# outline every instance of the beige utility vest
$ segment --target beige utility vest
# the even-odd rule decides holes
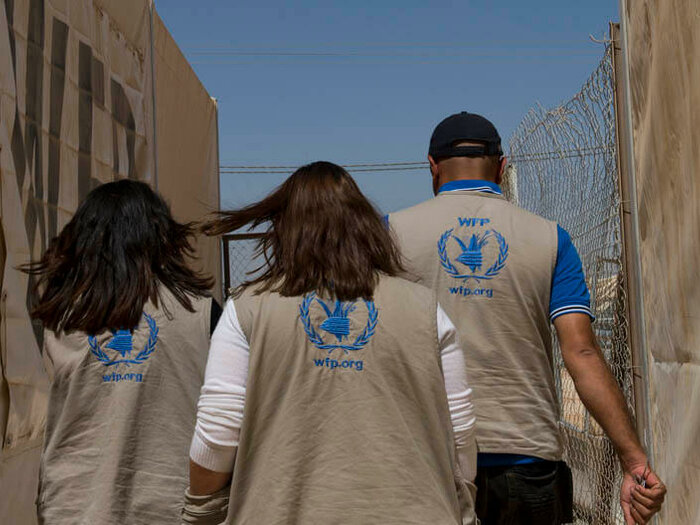
[[[472,496],[456,465],[454,444],[437,340],[435,296],[430,290],[399,278],[381,278],[372,301],[337,302],[310,294],[304,297],[283,297],[272,292],[255,295],[248,291],[235,301],[238,318],[250,345],[250,364],[241,437],[234,468],[227,524],[373,525],[406,524],[436,525],[474,522]]]
[[[209,344],[211,298],[192,298],[195,313],[188,312],[164,289],[161,309],[147,303],[140,323],[131,336],[128,331],[114,334],[108,331],[93,338],[78,332],[58,337],[48,331],[44,348],[52,364],[53,378],[40,476],[39,513],[40,521],[47,524],[178,524],[185,490],[188,484],[188,452],[196,417],[196,407],[203,379]]]
[[[558,408],[552,365],[552,339],[549,320],[549,299],[557,252],[557,225],[511,204],[500,195],[468,191],[453,191],[440,194],[435,198],[390,216],[390,224],[396,234],[406,261],[410,278],[435,290],[439,301],[457,327],[466,358],[470,383],[473,388],[477,420],[477,440],[480,452],[522,454],[553,460],[561,459],[562,448],[558,428]]]

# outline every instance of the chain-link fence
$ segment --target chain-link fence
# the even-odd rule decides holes
[[[623,255],[620,214],[621,204],[617,170],[612,57],[609,45],[602,60],[579,93],[562,105],[553,109],[533,108],[525,117],[510,140],[511,166],[506,178],[505,191],[520,206],[557,222],[570,233],[584,266],[596,319],[594,327],[603,352],[632,410],[633,406],[632,374],[622,259]],[[575,513],[576,523],[623,523],[619,502],[621,471],[610,442],[582,404],[556,346],[554,366],[561,409],[560,424],[565,445],[566,459],[574,473]]]
[[[224,278],[224,289],[227,296],[230,295],[231,291],[245,281],[254,277],[264,261],[263,257],[256,253],[257,242],[260,237],[260,234],[251,233],[247,234],[228,234],[223,236]]]
[[[513,202],[542,216],[556,221],[569,232],[582,259],[591,295],[593,309],[597,319],[594,325],[600,346],[633,412],[632,373],[623,276],[620,212],[621,207],[617,169],[611,48],[607,48],[600,64],[580,91],[569,101],[554,109],[533,108],[523,120],[510,141],[511,164],[504,185],[504,191]],[[574,474],[575,510],[576,523],[606,524],[623,522],[619,504],[620,468],[611,443],[580,401],[555,343],[555,374],[561,408],[561,426],[567,460]],[[240,234],[224,236],[224,280],[227,291],[249,278],[261,263],[261,257],[255,254],[257,234]]]

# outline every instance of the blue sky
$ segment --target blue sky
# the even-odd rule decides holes
[[[219,100],[220,158],[222,165],[274,165],[295,166],[321,159],[342,164],[425,161],[428,140],[434,126],[445,116],[463,110],[484,114],[496,124],[506,145],[512,132],[533,104],[556,105],[577,92],[603,54],[603,45],[592,42],[588,36],[606,37],[609,20],[619,20],[616,0],[573,0],[435,1],[278,1],[156,0],[157,10],[210,94]],[[364,192],[386,213],[431,197],[428,169],[417,171],[354,174]],[[263,196],[285,178],[281,174],[221,175],[221,197],[223,207],[241,206]]]

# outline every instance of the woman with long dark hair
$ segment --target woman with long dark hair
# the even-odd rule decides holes
[[[197,398],[203,379],[212,320],[217,315],[208,291],[213,280],[189,268],[187,258],[192,255],[193,225],[175,222],[165,202],[146,183],[123,180],[94,188],[39,261],[22,268],[38,277],[39,300],[30,314],[46,327],[44,348],[52,383],[41,468],[38,508],[40,522],[50,524],[135,524],[174,523],[178,521],[182,495],[187,483],[187,452],[194,425]]]
[[[344,169],[328,162],[317,162],[300,168],[266,199],[238,211],[224,212],[206,226],[206,233],[215,235],[249,226],[268,226],[258,246],[265,261],[259,276],[242,285],[227,303],[212,341],[190,454],[190,485],[182,518],[190,523],[381,524],[440,524],[473,523],[473,478],[475,467],[474,420],[462,353],[454,327],[428,289],[396,277],[403,271],[399,254],[387,226]]]

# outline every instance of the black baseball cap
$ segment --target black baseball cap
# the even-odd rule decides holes
[[[487,119],[480,115],[466,112],[461,112],[447,117],[437,125],[431,137],[429,149],[429,153],[433,158],[502,155],[501,139],[494,125]],[[464,141],[477,142],[483,144],[472,146],[455,146],[456,143]]]

